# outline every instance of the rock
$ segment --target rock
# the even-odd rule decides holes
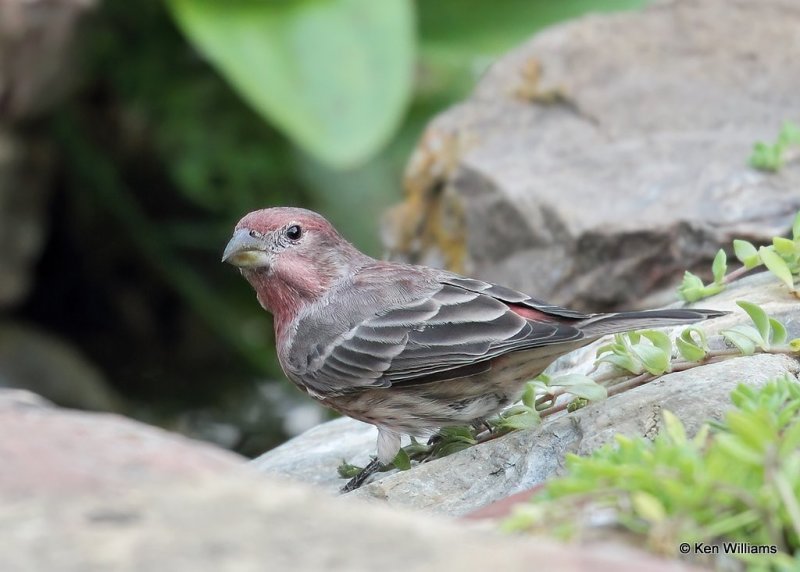
[[[257,475],[236,455],[113,415],[73,412],[47,407],[22,391],[0,391],[0,569],[4,572],[62,572],[184,570],[198,572],[274,570],[422,571],[450,569],[478,571],[493,569],[528,571],[532,562],[545,562],[545,569],[575,571],[591,567],[599,571],[689,571],[689,565],[662,561],[626,546],[606,543],[577,549],[536,537],[510,537],[423,515],[363,503],[353,499],[333,499],[310,488]]]
[[[754,142],[774,140],[782,123],[800,117],[800,62],[795,52],[800,5],[791,1],[674,0],[654,3],[642,11],[585,17],[544,31],[493,65],[469,99],[445,112],[427,127],[406,172],[407,201],[391,213],[385,242],[393,258],[447,267],[525,291],[556,303],[597,310],[620,306],[653,305],[644,297],[676,283],[684,269],[708,269],[716,251],[738,237],[763,242],[787,231],[800,204],[800,161],[789,162],[778,174],[766,174],[747,166]]]
[[[414,466],[411,470],[381,475],[349,496],[383,501],[391,505],[453,516],[460,516],[543,482],[561,471],[566,453],[586,455],[612,440],[615,434],[654,437],[661,428],[661,410],[668,409],[682,420],[691,435],[708,419],[720,419],[729,405],[729,394],[740,383],[757,386],[786,373],[796,378],[800,370],[799,360],[785,355],[759,354],[732,359],[666,375],[648,384],[592,404],[571,414],[561,414],[548,418],[537,428],[510,434],[438,460]],[[374,453],[375,428],[352,420],[341,419],[318,427],[261,456],[252,463],[260,471],[319,485],[333,493],[345,482],[337,476],[336,468],[342,459],[362,465],[367,459],[365,453]],[[699,306],[735,312],[703,324],[703,329],[711,334],[749,320],[734,302],[743,299],[759,304],[771,315],[784,323],[792,337],[800,337],[800,304],[772,274],[762,273],[740,280],[720,295],[703,301]],[[566,359],[567,371],[588,371],[594,359],[594,349],[590,348]]]
[[[18,120],[38,114],[48,109],[65,94],[74,82],[76,73],[72,64],[73,49],[78,33],[78,25],[95,4],[95,0],[4,0],[0,5],[0,120]]]
[[[26,389],[41,395],[59,405],[75,408],[102,411],[113,411],[119,408],[121,399],[107,383],[103,375],[76,350],[65,342],[31,328],[0,321],[0,387],[13,387]]]

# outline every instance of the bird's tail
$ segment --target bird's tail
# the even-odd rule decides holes
[[[588,337],[592,337],[647,328],[672,326],[691,323],[728,314],[728,312],[703,309],[662,309],[659,310],[635,311],[595,315],[580,323],[579,327]]]

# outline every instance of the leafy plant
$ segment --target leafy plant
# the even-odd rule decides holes
[[[361,161],[386,142],[396,129],[411,95],[414,48],[413,8],[409,0],[345,0],[268,2],[253,0],[169,0],[174,16],[186,35],[205,55],[246,101],[309,152],[331,164],[344,167]]]
[[[775,142],[770,144],[762,142],[755,143],[749,162],[752,167],[765,171],[776,172],[784,165],[786,151],[793,146],[800,146],[800,126],[792,122],[786,122],[782,127],[777,139]]]
[[[742,263],[741,267],[726,275],[727,269],[727,256],[723,250],[718,251],[712,266],[713,282],[705,286],[700,278],[690,272],[686,272],[682,283],[678,288],[678,295],[690,303],[721,292],[730,283],[747,272],[762,265],[784,283],[791,291],[795,293],[795,277],[800,275],[800,211],[795,216],[792,227],[792,238],[774,237],[771,245],[758,247],[745,240],[737,239],[733,241],[733,250],[738,260]]]
[[[721,423],[704,427],[690,440],[680,420],[666,410],[663,415],[664,429],[653,441],[617,435],[615,444],[603,447],[588,457],[567,456],[567,475],[552,481],[526,505],[522,506],[502,526],[507,531],[555,531],[561,537],[573,537],[592,524],[592,515],[603,514],[606,526],[620,526],[646,541],[650,548],[660,553],[675,555],[681,542],[715,544],[734,541],[775,547],[775,553],[735,555],[757,569],[794,570],[800,559],[800,386],[796,379],[786,376],[770,382],[758,390],[741,384],[731,395],[733,406]]]

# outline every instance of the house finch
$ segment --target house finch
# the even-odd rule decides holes
[[[556,358],[608,334],[639,328],[688,323],[724,314],[710,310],[676,309],[598,314],[588,314],[552,305],[512,289],[434,268],[375,260],[356,249],[320,214],[300,208],[270,208],[250,213],[240,220],[221,260],[237,266],[254,289],[261,306],[273,314],[278,358],[287,377],[306,393],[343,414],[378,427],[377,458],[345,487],[347,491],[357,487],[382,464],[391,462],[400,449],[401,435],[425,435],[440,427],[479,423],[520,398],[526,382],[539,374]]]

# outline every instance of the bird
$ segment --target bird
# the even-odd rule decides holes
[[[608,313],[587,313],[550,304],[508,287],[431,267],[374,259],[354,247],[321,214],[298,207],[273,207],[250,212],[237,223],[221,260],[236,267],[253,288],[260,305],[273,316],[277,357],[286,377],[305,393],[341,414],[377,426],[376,457],[342,489],[346,492],[361,486],[374,472],[391,463],[400,450],[402,435],[426,436],[443,427],[481,424],[520,398],[527,382],[541,373],[552,361],[605,335],[638,329],[690,323],[726,314],[712,309],[665,309]]]

